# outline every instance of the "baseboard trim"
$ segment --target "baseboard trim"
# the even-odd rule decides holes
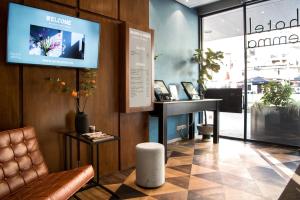
[[[181,141],[183,140],[179,137],[177,138],[173,138],[175,139],[168,140],[167,144],[175,143],[176,142]],[[195,138],[198,134],[198,132],[193,133],[195,134]]]
[[[169,144],[177,142],[183,140],[180,138],[173,138],[175,139],[168,140],[167,144],[168,143]]]

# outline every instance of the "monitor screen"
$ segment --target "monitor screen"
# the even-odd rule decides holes
[[[182,82],[182,84],[183,86],[190,95],[198,95],[198,92],[197,91],[191,82]]]
[[[88,68],[97,68],[98,64],[100,24],[93,22],[51,12],[21,5],[20,4],[10,3],[9,5],[8,26],[7,35],[8,33],[7,50],[7,62],[12,63],[18,63],[42,65],[61,66],[67,67]]]
[[[242,113],[243,103],[243,95],[242,88],[210,88],[206,90],[205,94],[205,98],[218,99],[222,99],[220,109],[221,112],[240,113]]]
[[[159,92],[159,93],[164,95],[168,95],[170,94],[168,89],[165,84],[164,81],[160,80],[155,80],[154,83],[154,90]]]

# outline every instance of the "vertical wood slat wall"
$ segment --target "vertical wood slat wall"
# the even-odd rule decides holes
[[[86,111],[92,124],[96,125],[99,129],[121,137],[120,142],[111,142],[100,146],[100,165],[101,174],[105,174],[134,166],[135,160],[135,144],[148,140],[148,113],[122,114],[119,109],[120,89],[119,85],[120,69],[123,65],[120,58],[120,48],[121,38],[119,34],[121,23],[128,22],[141,27],[149,27],[149,0],[14,0],[14,2],[59,13],[99,22],[101,26],[101,32],[99,64],[97,75],[97,89],[95,95],[89,99]],[[74,121],[74,100],[64,95],[50,93],[44,78],[51,76],[59,76],[72,86],[76,86],[76,69],[9,64],[6,63],[6,53],[7,7],[9,0],[0,0],[0,7],[0,120],[0,130],[4,130],[21,127],[23,125],[33,125],[36,129],[43,154],[51,171],[60,171],[63,167],[63,151],[62,138],[56,131],[73,125]],[[81,153],[86,154],[84,146]]]

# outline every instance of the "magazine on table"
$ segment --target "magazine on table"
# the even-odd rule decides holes
[[[95,132],[82,134],[82,136],[83,136],[88,139],[94,142],[104,141],[114,139],[114,136],[110,135],[107,134],[100,131],[99,132]]]

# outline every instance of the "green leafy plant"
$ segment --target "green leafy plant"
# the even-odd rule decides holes
[[[263,96],[260,100],[260,102],[258,102],[254,103],[253,107],[259,109],[257,110],[261,111],[267,106],[275,106],[276,110],[280,112],[282,117],[290,121],[293,120],[298,120],[300,116],[300,102],[293,99],[291,97],[293,90],[289,82],[279,83],[281,82],[279,82],[272,81],[267,84],[263,86],[264,95]]]
[[[199,75],[198,82],[204,91],[206,88],[205,84],[207,80],[212,80],[212,72],[216,72],[215,73],[219,72],[220,68],[220,64],[222,63],[222,59],[224,58],[224,53],[220,51],[213,52],[209,47],[204,53],[203,50],[199,49],[196,49],[192,59],[199,64]]]
[[[224,53],[220,51],[213,52],[209,47],[205,53],[204,51],[200,49],[196,49],[193,55],[192,60],[197,63],[199,64],[199,76],[198,81],[200,88],[201,86],[200,95],[202,96],[204,90],[205,92],[206,88],[205,84],[207,80],[212,80],[212,72],[216,72],[215,73],[219,72],[220,68],[220,64],[222,63],[222,59],[224,58]],[[204,111],[205,119],[205,125],[207,125],[207,115],[206,111]]]
[[[260,101],[264,104],[262,105],[272,105],[278,107],[285,107],[292,104],[293,101],[291,97],[292,93],[293,93],[293,89],[290,84],[290,83],[287,82],[283,83],[272,81],[267,84],[263,86],[264,95],[263,96]]]

